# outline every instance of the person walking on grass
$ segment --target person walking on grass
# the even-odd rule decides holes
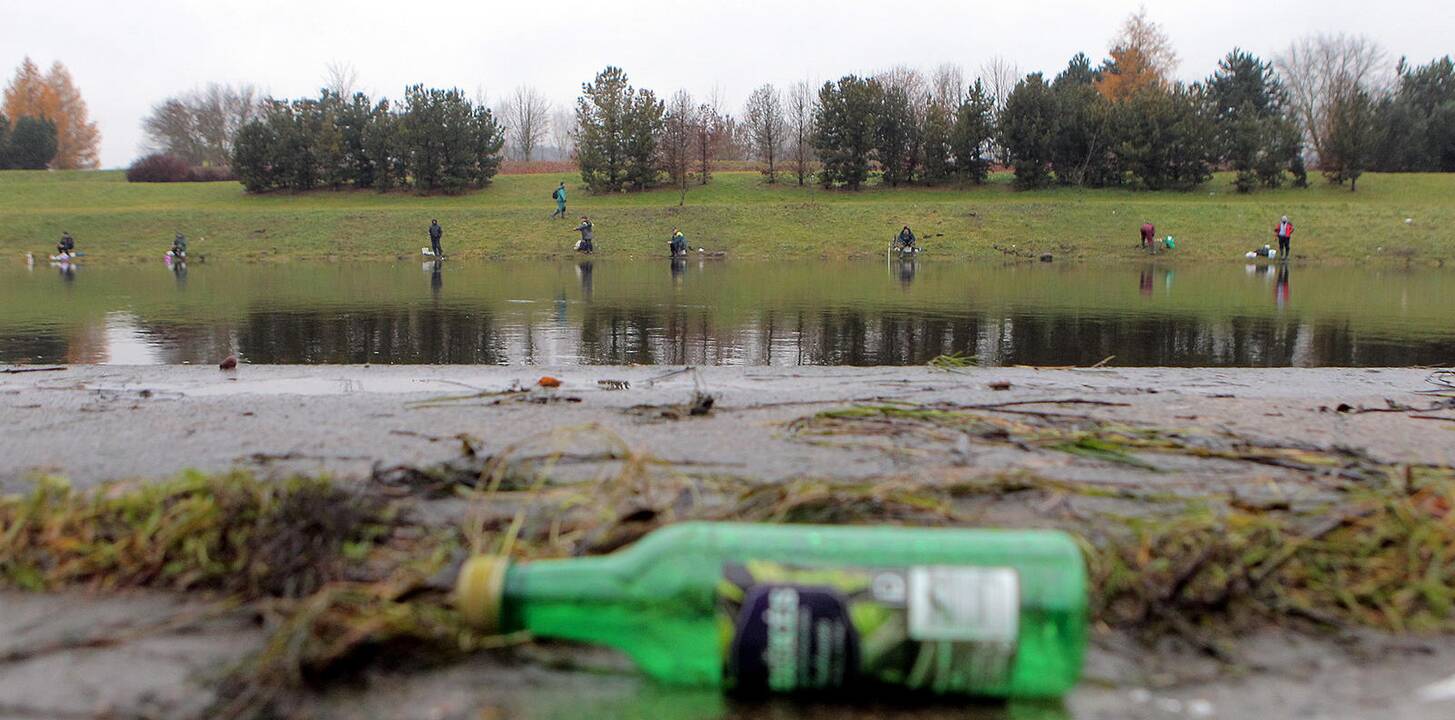
[[[581,233],[581,238],[577,243],[575,249],[579,252],[586,254],[592,254],[594,250],[593,242],[594,238],[593,225],[587,216],[581,216],[581,221],[575,231]]]
[[[437,219],[432,219],[428,232],[431,244],[431,252],[434,257],[439,258],[443,257],[441,241],[443,232],[441,227],[438,223]]]
[[[1284,215],[1275,229],[1275,235],[1278,242],[1278,249],[1280,257],[1287,261],[1290,254],[1290,245],[1291,237],[1294,231],[1294,226],[1289,220],[1288,216]]]
[[[561,182],[556,190],[551,194],[556,203],[556,210],[552,213],[551,218],[554,219],[558,217],[564,220],[566,213],[567,190],[564,182]]]

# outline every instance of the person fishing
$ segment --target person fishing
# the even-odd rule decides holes
[[[581,234],[581,238],[576,245],[576,250],[581,253],[590,254],[594,252],[593,239],[594,241],[593,225],[587,216],[581,216],[581,222],[575,230]]]
[[[902,228],[897,237],[896,241],[901,251],[913,249],[916,242],[916,238],[910,227],[906,225]]]
[[[185,259],[187,252],[187,240],[183,233],[177,232],[171,250],[172,258]]]
[[[443,232],[441,227],[438,223],[437,219],[432,219],[428,232],[431,243],[431,248],[432,254],[436,257],[443,257],[441,241]]]
[[[1156,231],[1154,225],[1150,222],[1145,222],[1141,225],[1140,232],[1141,247],[1145,250],[1155,250]]]
[[[556,210],[551,214],[551,219],[559,218],[564,219],[566,214],[566,210],[567,190],[564,182],[561,182],[556,190],[551,194],[556,203]]]
[[[64,231],[57,245],[57,255],[68,256],[74,256],[75,243],[74,239],[68,231]]]
[[[1290,245],[1291,237],[1294,231],[1294,226],[1289,220],[1288,216],[1284,215],[1275,229],[1275,235],[1278,242],[1278,248],[1280,256],[1284,259],[1288,259],[1290,252]]]
[[[687,253],[687,243],[684,235],[678,228],[674,228],[673,234],[669,242],[670,253],[674,257],[684,257]]]

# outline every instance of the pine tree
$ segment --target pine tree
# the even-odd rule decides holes
[[[1053,157],[1053,145],[1058,132],[1056,98],[1039,73],[1033,73],[1018,83],[1008,98],[1002,115],[1000,131],[1003,145],[1007,148],[1015,171],[1015,184],[1021,188],[1038,188],[1049,184],[1051,179],[1050,168]]]
[[[969,89],[965,100],[957,110],[951,135],[951,144],[955,176],[962,182],[981,184],[988,178],[993,141],[995,135],[994,116],[994,99],[978,79]]]
[[[49,119],[41,117],[21,117],[10,131],[8,146],[4,153],[8,167],[19,169],[40,170],[45,169],[53,162],[58,146],[56,127]]]
[[[1115,184],[1119,179],[1111,152],[1112,145],[1111,104],[1095,87],[1098,76],[1085,55],[1077,53],[1068,64],[1067,68],[1051,83],[1058,111],[1058,129],[1052,148],[1052,165],[1058,182],[1062,184],[1096,187]]]
[[[820,178],[826,188],[841,184],[851,190],[859,190],[867,178],[870,160],[875,148],[876,113],[880,106],[881,90],[876,82],[851,75],[842,78],[835,83],[825,83],[819,91],[819,101],[815,110],[814,148],[823,165]]]
[[[950,109],[937,102],[929,105],[926,110],[923,149],[923,181],[931,185],[947,182],[953,177],[955,168],[952,142],[953,120]]]
[[[1374,125],[1376,121],[1374,103],[1369,92],[1363,89],[1355,88],[1334,98],[1329,109],[1329,129],[1325,141],[1324,155],[1320,159],[1323,172],[1329,182],[1341,185],[1348,181],[1351,192],[1357,190],[1357,181],[1369,164],[1376,140]]]
[[[626,75],[620,68],[610,66],[597,74],[591,83],[584,84],[577,102],[578,158],[583,180],[594,192],[616,192],[622,189],[626,180],[628,161],[624,139],[628,128],[631,102],[634,94]]]

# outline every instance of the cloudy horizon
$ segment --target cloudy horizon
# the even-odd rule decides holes
[[[1099,63],[1121,23],[1141,5],[1134,0],[1090,4],[1065,0],[1045,0],[997,9],[938,0],[908,6],[863,2],[799,1],[785,7],[771,3],[633,2],[626,7],[565,0],[546,7],[491,3],[423,2],[408,6],[372,1],[303,3],[275,0],[211,3],[164,0],[142,8],[88,0],[57,5],[12,7],[0,32],[0,69],[7,84],[25,56],[45,68],[58,59],[69,68],[101,130],[101,167],[123,167],[135,158],[145,142],[140,122],[156,102],[211,82],[252,83],[278,98],[311,95],[323,84],[329,63],[347,63],[357,70],[360,89],[396,98],[409,83],[483,91],[492,106],[518,85],[536,86],[558,108],[570,106],[583,83],[608,64],[623,67],[636,85],[665,96],[683,88],[701,97],[719,89],[726,108],[737,113],[751,89],[767,81],[782,87],[803,79],[815,82],[902,65],[928,71],[943,62],[961,65],[969,81],[989,59],[1001,55],[1024,72],[1057,73],[1074,53],[1085,52]],[[1417,65],[1455,51],[1448,45],[1455,23],[1435,2],[1403,2],[1400,13],[1371,11],[1367,3],[1295,1],[1275,4],[1236,0],[1218,5],[1177,1],[1146,4],[1149,17],[1163,27],[1180,56],[1176,77],[1191,81],[1210,75],[1219,59],[1236,45],[1269,60],[1299,37],[1314,33],[1366,34],[1385,50],[1389,69],[1404,55]]]

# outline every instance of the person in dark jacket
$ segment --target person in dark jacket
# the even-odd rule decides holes
[[[68,231],[65,231],[57,245],[57,255],[71,256],[74,255],[75,243],[74,239]]]
[[[437,219],[432,219],[428,232],[431,243],[431,248],[432,254],[436,257],[443,257],[441,241],[443,232],[441,227],[438,223]]]
[[[916,242],[915,236],[909,226],[905,225],[898,235],[897,240],[898,245],[902,250],[906,249],[910,249],[914,247]]]
[[[172,257],[180,259],[185,259],[187,252],[187,241],[184,235],[179,232],[175,236],[173,245],[171,249]]]
[[[670,254],[674,257],[684,257],[687,253],[687,243],[684,235],[679,229],[675,228],[673,234],[669,242]]]
[[[581,238],[576,246],[576,250],[583,253],[590,254],[594,252],[593,239],[594,241],[593,225],[587,216],[581,216],[581,222],[575,230],[581,234]]]

